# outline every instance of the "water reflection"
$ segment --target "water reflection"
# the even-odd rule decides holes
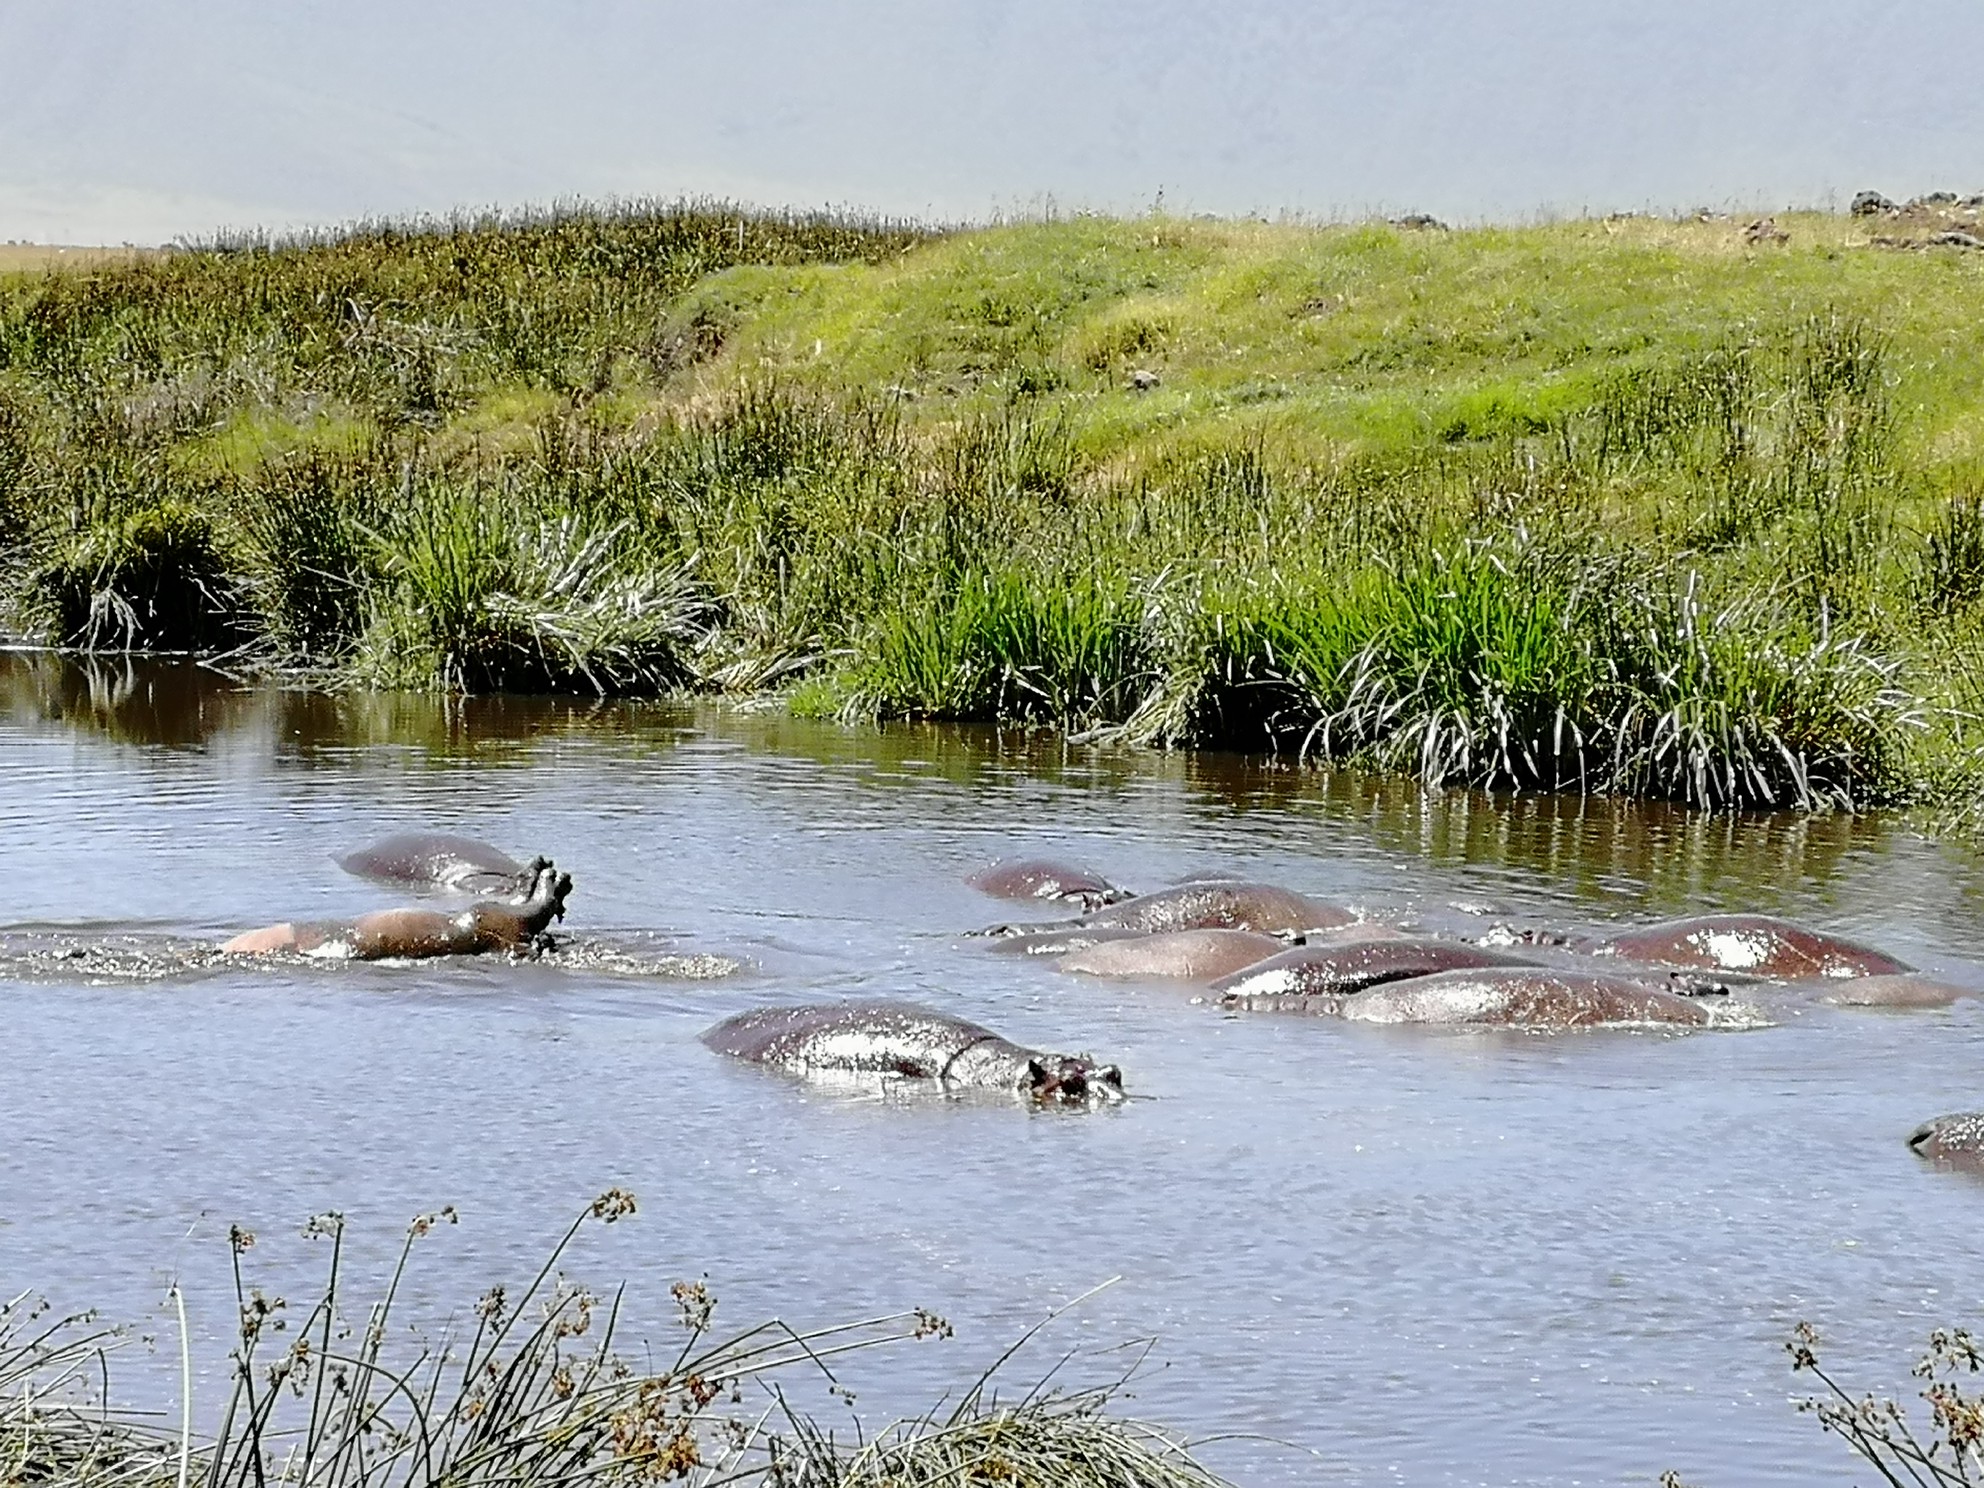
[[[88,731],[121,743],[172,749],[200,749],[219,735],[247,727],[260,706],[234,679],[191,660],[124,657],[78,658],[40,652],[0,651],[0,716],[19,726],[52,725]]]
[[[520,696],[459,697],[442,694],[319,691],[276,683],[258,683],[203,662],[180,658],[88,657],[17,650],[0,652],[0,719],[24,730],[61,729],[81,731],[118,743],[168,750],[200,750],[230,739],[265,745],[274,757],[304,762],[326,752],[339,756],[387,744],[438,759],[467,758],[488,766],[527,761],[538,743],[566,738],[609,737],[618,742],[648,738],[664,742],[689,724],[689,710],[659,703]]]
[[[1896,815],[1703,814],[1660,803],[1568,796],[1425,790],[1411,780],[1232,754],[1146,751],[1072,744],[1054,731],[904,724],[852,729],[796,719],[778,710],[667,702],[312,691],[250,684],[194,661],[0,652],[0,718],[24,729],[78,730],[119,743],[169,750],[202,750],[230,740],[289,765],[388,768],[413,760],[486,769],[532,765],[551,747],[597,742],[623,763],[656,757],[693,738],[698,749],[728,749],[818,766],[856,790],[912,780],[981,793],[990,788],[1073,790],[1102,805],[1158,793],[1188,801],[1200,816],[1226,824],[1263,820],[1291,839],[1313,826],[1318,847],[1355,839],[1359,852],[1470,866],[1476,880],[1521,900],[1574,905],[1601,919],[1728,910],[1810,912],[1815,905],[1852,915],[1874,864],[1927,853],[1939,881],[1920,906],[1961,930],[1984,899],[1984,861],[1966,851],[1925,849]]]

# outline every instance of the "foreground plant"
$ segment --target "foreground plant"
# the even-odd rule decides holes
[[[90,1484],[94,1488],[145,1488],[174,1480],[180,1455],[175,1445],[162,1434],[106,1407],[103,1368],[107,1353],[122,1342],[116,1330],[99,1325],[91,1313],[51,1317],[44,1302],[24,1292],[0,1307],[0,1483]]]
[[[1930,1335],[1928,1351],[1910,1372],[1925,1384],[1920,1393],[1930,1410],[1927,1439],[1918,1435],[1904,1407],[1892,1400],[1851,1394],[1824,1369],[1818,1355],[1819,1338],[1813,1326],[1801,1323],[1788,1347],[1795,1371],[1811,1373],[1827,1393],[1800,1401],[1799,1408],[1814,1413],[1826,1430],[1838,1435],[1894,1488],[1971,1488],[1984,1483],[1984,1398],[1973,1382],[1984,1366],[1984,1358],[1975,1339],[1966,1330],[1936,1330]]]
[[[1193,1459],[1186,1443],[1155,1426],[1113,1415],[1112,1402],[1142,1361],[1141,1353],[1112,1385],[1063,1393],[1049,1389],[1046,1380],[1014,1402],[1000,1402],[990,1389],[997,1372],[1064,1307],[1036,1326],[1002,1354],[950,1411],[899,1421],[868,1442],[843,1450],[813,1422],[791,1415],[789,1433],[771,1438],[767,1488],[937,1488],[941,1485],[997,1485],[1001,1488],[1225,1488],[1225,1482]]]
[[[330,1245],[324,1290],[306,1311],[250,1284],[242,1265],[256,1238],[238,1227],[230,1231],[239,1325],[231,1358],[232,1389],[213,1436],[195,1439],[182,1311],[182,1364],[188,1381],[177,1432],[113,1406],[107,1360],[124,1339],[85,1314],[52,1320],[25,1296],[0,1309],[0,1484],[48,1483],[87,1488],[268,1488],[464,1488],[468,1485],[687,1484],[692,1488],[945,1483],[1138,1488],[1218,1488],[1219,1482],[1156,1429],[1108,1417],[1109,1390],[1064,1395],[1038,1390],[1010,1407],[988,1397],[989,1372],[949,1415],[897,1426],[851,1451],[791,1405],[784,1381],[799,1375],[851,1400],[834,1372],[843,1355],[882,1344],[951,1334],[948,1323],[922,1310],[801,1332],[775,1319],[728,1335],[713,1331],[716,1302],[702,1281],[673,1286],[684,1338],[675,1350],[645,1349],[639,1370],[615,1349],[621,1295],[602,1297],[561,1277],[558,1266],[585,1224],[612,1224],[635,1212],[634,1196],[613,1188],[583,1210],[521,1292],[493,1286],[476,1304],[464,1337],[451,1327],[414,1345],[410,1356],[388,1342],[408,1335],[397,1306],[415,1242],[457,1217],[449,1208],[413,1221],[383,1294],[358,1321],[347,1313],[343,1217],[320,1215],[303,1232]]]

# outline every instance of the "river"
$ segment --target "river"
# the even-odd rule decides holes
[[[1631,1484],[1673,1467],[1697,1485],[1850,1483],[1853,1459],[1797,1411],[1783,1340],[1810,1319],[1853,1385],[1896,1393],[1931,1326],[1976,1322],[1984,1292],[1984,1183],[1916,1160],[1902,1138],[1928,1115],[1984,1105],[1984,1000],[1934,1012],[1805,1011],[1760,1031],[1696,1034],[1470,1035],[1217,1013],[1176,988],[1085,982],[959,938],[1012,912],[960,882],[995,856],[1052,851],[1139,887],[1230,869],[1382,914],[1462,929],[1506,921],[1578,929],[1704,909],[1770,909],[1872,941],[1953,980],[1984,988],[1984,864],[1886,817],[1698,816],[1651,805],[1456,792],[1230,757],[1071,747],[1048,735],[932,727],[849,728],[718,706],[315,695],[248,686],[184,661],[80,663],[0,654],[0,829],[15,877],[0,923],[9,1059],[0,1091],[0,1280],[165,1336],[130,1352],[122,1389],[164,1409],[177,1396],[166,1289],[179,1280],[192,1317],[203,1420],[224,1392],[230,1222],[263,1237],[247,1261],[296,1298],[323,1254],[297,1233],[320,1210],[347,1214],[360,1279],[381,1275],[411,1215],[453,1203],[462,1220],[421,1242],[409,1305],[456,1317],[491,1281],[522,1281],[587,1198],[617,1184],[639,1196],[634,1220],[586,1234],[569,1265],[593,1283],[626,1282],[630,1335],[668,1339],[673,1280],[707,1275],[724,1321],[823,1324],[922,1304],[950,1317],[958,1336],[863,1355],[848,1370],[870,1425],[955,1389],[1048,1310],[1113,1277],[1011,1365],[1017,1389],[1072,1349],[1071,1380],[1106,1378],[1131,1340],[1156,1341],[1121,1408],[1214,1441],[1203,1456],[1241,1484]],[[330,967],[218,966],[171,950],[272,920],[348,913],[395,899],[336,870],[333,853],[414,826],[463,831],[564,865],[577,879],[565,932],[626,961]],[[1118,1060],[1138,1101],[1087,1115],[810,1090],[709,1054],[696,1033],[755,1003],[853,994],[905,996],[977,1019],[1020,1041]]]

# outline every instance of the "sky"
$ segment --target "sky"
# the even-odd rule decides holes
[[[562,200],[713,195],[771,206],[848,206],[954,222],[1054,209],[1350,217],[1424,210],[1458,223],[1632,210],[1755,209],[1844,203],[1855,192],[1984,191],[1984,96],[1969,65],[1984,51],[1984,4],[1976,0],[1206,0],[701,0],[330,0],[0,0],[0,242],[145,243]]]

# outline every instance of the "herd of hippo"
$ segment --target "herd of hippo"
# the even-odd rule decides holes
[[[1905,1008],[1944,1006],[1966,993],[1869,946],[1767,915],[1729,914],[1682,918],[1593,939],[1537,934],[1463,937],[1410,933],[1278,886],[1213,877],[1136,895],[1071,864],[1028,860],[999,863],[968,878],[972,887],[998,898],[1079,908],[1072,919],[1001,924],[974,934],[995,951],[1051,958],[1068,974],[1203,984],[1211,1001],[1232,1012],[1294,1014],[1382,1024],[1471,1025],[1549,1031],[1612,1026],[1702,1027],[1755,1021],[1754,998],[1804,996],[1838,1005]],[[1042,1103],[1088,1105],[1121,1100],[1124,1081],[1115,1065],[1022,1047],[962,1018],[898,1001],[854,1000],[748,1010],[707,1029],[702,1042],[719,1052],[814,1080],[918,1080],[948,1091],[997,1090]],[[397,835],[339,860],[347,871],[369,879],[464,899],[460,908],[394,907],[334,923],[278,923],[226,941],[225,952],[378,959],[485,953],[527,954],[544,945],[572,890],[572,878],[543,857],[522,864],[483,842],[445,834]],[[1984,1111],[1943,1116],[1921,1126],[1907,1141],[1925,1158],[1984,1164]]]

